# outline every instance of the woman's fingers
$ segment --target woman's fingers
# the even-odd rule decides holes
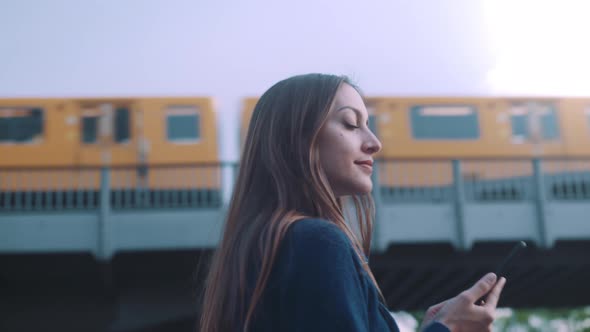
[[[493,273],[488,273],[477,282],[470,288],[465,291],[461,294],[469,303],[475,303],[479,299],[485,295],[493,288],[496,283],[496,275]],[[485,301],[489,303],[489,300]]]
[[[498,280],[494,273],[488,273],[478,281],[470,288],[453,298],[430,307],[426,313],[424,322],[424,326],[431,322],[434,317],[449,328],[451,330],[478,331],[491,331],[490,327],[494,320],[495,316],[495,310],[499,300],[501,292],[507,280],[503,277]],[[476,305],[475,302],[486,295],[486,303],[482,306]]]
[[[424,321],[429,321],[433,319],[440,310],[447,302],[449,300],[444,300],[446,301],[441,302],[430,307],[427,311],[425,316]]]
[[[502,276],[488,295],[484,307],[489,308],[496,308],[503,288],[506,282],[506,279]]]

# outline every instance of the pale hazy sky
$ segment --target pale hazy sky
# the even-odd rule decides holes
[[[335,1],[308,0],[290,1],[264,0],[239,1],[205,0],[186,1],[178,0],[114,0],[92,1],[70,0],[0,0],[0,97],[29,96],[71,96],[204,95],[216,98],[218,112],[232,115],[239,110],[243,96],[259,95],[275,82],[291,75],[310,72],[326,72],[350,75],[367,95],[450,95],[547,94],[590,95],[590,84],[585,84],[590,71],[585,59],[590,59],[590,48],[585,46],[590,26],[584,15],[590,8],[590,3],[583,0],[399,0]],[[222,158],[232,158],[237,142],[237,123],[226,118],[220,124],[222,146]]]

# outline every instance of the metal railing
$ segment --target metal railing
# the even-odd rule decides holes
[[[453,173],[451,161],[446,161],[434,160],[430,161],[396,160],[382,160],[377,162],[379,171],[377,182],[380,188],[379,192],[383,203],[404,203],[417,202],[440,203],[447,203],[453,200]]]
[[[79,168],[75,169],[61,168],[35,168],[31,169],[21,168],[13,168],[9,169],[0,169],[0,211],[27,211],[50,210],[79,209],[96,209],[99,202],[99,196],[101,172],[99,168]]]
[[[515,202],[532,201],[540,197],[550,200],[590,200],[590,159],[474,159],[456,160],[455,164],[450,160],[399,160],[391,159],[379,161],[379,171],[378,184],[382,202],[394,204],[411,202],[420,203],[447,203],[453,201],[457,192],[461,192],[465,201],[481,203],[490,202]],[[539,193],[538,188],[542,188],[543,192]],[[461,191],[456,190],[459,184]]]
[[[139,167],[135,168],[123,167],[112,169],[110,174],[111,200],[112,209],[149,208],[213,208],[221,206],[221,171],[225,165],[217,164],[204,164],[202,165],[184,165],[147,167],[143,168]]]
[[[548,160],[543,163],[544,182],[548,193],[547,198],[550,200],[590,200],[590,159],[587,160],[580,159],[576,160]]]
[[[467,202],[478,202],[519,201],[532,200],[536,197],[533,187],[533,165],[532,161],[522,160],[470,160],[461,162],[462,168],[462,174],[464,186],[465,198]]]
[[[237,163],[208,163],[206,164],[174,165],[143,167],[133,165],[110,167],[89,167],[67,168],[62,167],[36,168],[0,168],[0,212],[52,211],[57,210],[98,210],[103,203],[113,210],[167,208],[220,208],[223,204],[223,196],[227,196],[228,186],[232,185],[234,181],[225,182],[235,177]]]
[[[0,168],[0,212],[71,210],[95,210],[105,203],[113,210],[168,208],[220,208],[229,200],[238,169],[238,163],[209,163],[205,164],[173,165],[144,167],[133,165],[112,167],[44,168]],[[457,192],[466,203],[505,202],[519,202],[534,201],[540,198],[551,201],[560,200],[590,200],[590,159],[520,159],[415,160],[397,160],[390,159],[377,161],[376,192],[382,204],[407,204],[412,203],[447,204],[457,201]]]

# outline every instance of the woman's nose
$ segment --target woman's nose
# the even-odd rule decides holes
[[[380,151],[382,147],[381,143],[377,137],[372,133],[369,133],[369,134],[366,140],[363,145],[363,150],[367,153],[372,154],[376,153]]]

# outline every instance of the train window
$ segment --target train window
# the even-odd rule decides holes
[[[556,109],[550,105],[535,106],[523,104],[515,104],[511,109],[511,116],[512,136],[514,140],[524,142],[522,141],[533,139],[536,135],[539,139],[548,140],[554,140],[559,138],[559,129]]]
[[[523,141],[528,137],[528,118],[525,109],[521,107],[516,106],[511,109],[511,118],[512,136],[514,140]]]
[[[415,105],[410,108],[412,133],[415,139],[426,140],[473,140],[478,139],[480,135],[479,122],[477,108],[473,106],[457,105]]]
[[[541,115],[541,121],[542,135],[543,139],[548,140],[554,140],[559,138],[559,129],[557,115],[555,108],[551,107]]]
[[[124,107],[120,107],[115,110],[114,125],[114,141],[117,143],[122,143],[127,142],[130,138],[130,114],[128,109]]]
[[[377,122],[375,114],[369,114],[368,120],[369,124],[369,129],[376,135],[378,135],[377,130]]]
[[[82,135],[81,133],[82,142],[86,144],[93,144],[97,142],[98,134],[98,124],[99,116],[82,116],[82,128],[81,126]]]
[[[41,139],[43,133],[44,111],[40,108],[32,108],[22,107],[20,108],[0,108],[0,143],[14,144],[15,143],[34,143]]]
[[[169,141],[178,142],[194,142],[200,138],[200,116],[197,108],[193,106],[170,106],[167,110],[166,118],[167,132],[167,137]]]

